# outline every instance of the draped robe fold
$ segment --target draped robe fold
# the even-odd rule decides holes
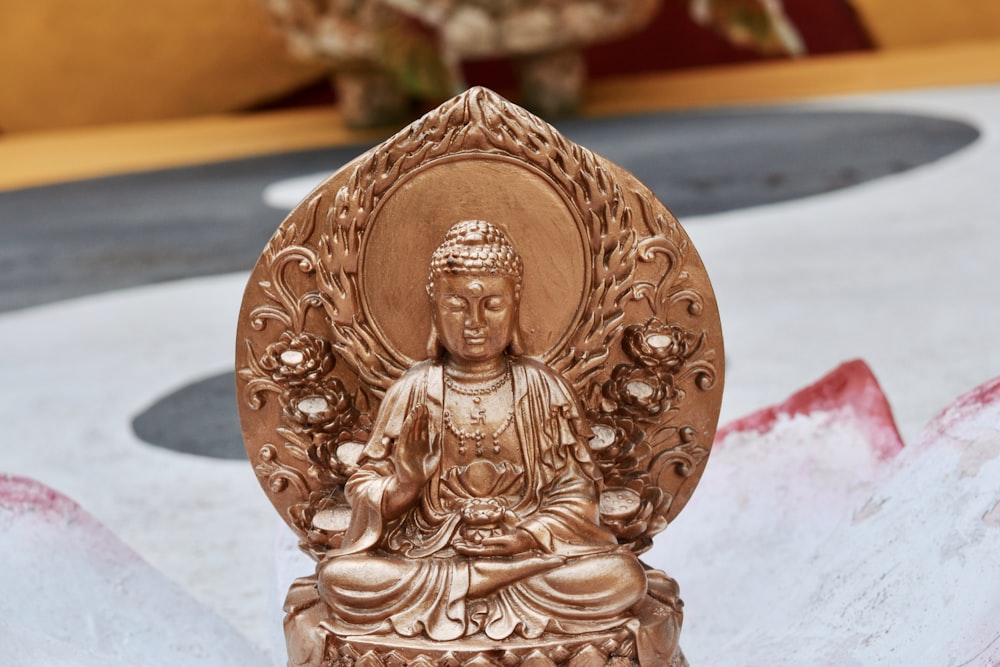
[[[575,398],[565,381],[539,362],[526,358],[511,358],[510,363],[513,384],[514,422],[521,455],[520,465],[496,466],[496,473],[515,489],[505,495],[509,510],[516,518],[516,525],[536,538],[538,553],[562,558],[560,565],[506,585],[486,597],[470,597],[471,573],[491,568],[517,567],[529,554],[500,558],[476,558],[457,555],[451,545],[461,527],[461,514],[455,506],[456,486],[448,481],[462,475],[463,469],[438,470],[425,485],[415,503],[397,519],[386,520],[382,514],[383,498],[396,469],[394,446],[406,418],[419,405],[427,406],[430,447],[442,447],[444,387],[442,365],[426,361],[408,370],[387,392],[362,458],[363,466],[345,485],[353,517],[341,548],[330,553],[318,568],[319,593],[333,613],[326,623],[339,635],[395,633],[407,637],[424,635],[443,642],[482,631],[493,640],[516,635],[534,639],[544,632],[579,634],[616,627],[629,619],[629,609],[646,594],[646,576],[634,555],[618,546],[615,537],[600,524],[598,504],[600,476],[586,446],[590,432]]]

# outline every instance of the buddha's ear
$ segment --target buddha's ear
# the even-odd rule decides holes
[[[507,349],[509,353],[516,356],[520,356],[526,354],[526,347],[524,343],[524,335],[520,326],[520,308],[521,284],[519,281],[514,284],[514,307],[515,313],[514,315],[515,321],[510,343]]]
[[[427,358],[435,360],[440,359],[443,355],[445,351],[443,346],[441,343],[436,322],[436,318],[432,316],[431,321],[431,328],[426,348]]]
[[[440,335],[438,331],[437,320],[438,313],[434,301],[434,290],[432,281],[426,287],[427,294],[430,313],[430,331],[426,347],[427,358],[434,360],[438,360],[443,357],[445,350],[440,340]]]
[[[526,354],[526,348],[524,344],[524,336],[518,323],[514,326],[510,343],[508,349],[512,355],[519,356]]]

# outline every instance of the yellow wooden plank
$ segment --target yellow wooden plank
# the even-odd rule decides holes
[[[352,131],[345,128],[336,109],[324,106],[306,109],[252,114],[225,115],[69,130],[61,130],[0,136],[0,190],[127,172],[164,168],[301,149],[369,141],[386,134],[386,130],[364,132]]]
[[[323,76],[322,65],[302,63],[289,56],[283,39],[271,26],[259,0],[89,0],[77,2],[64,0],[0,1],[0,125],[5,133],[194,116],[244,109],[281,96]]]
[[[894,50],[689,70],[591,82],[586,95],[585,114],[593,116],[672,109],[796,100],[825,96],[905,88],[1000,83],[1000,42],[965,43],[913,50]],[[336,110],[323,107],[253,114],[219,116],[68,131],[29,133],[0,136],[0,190],[133,171],[169,167],[300,149],[368,141],[387,135],[387,131],[356,132],[345,129]]]
[[[910,88],[1000,83],[1000,42],[989,41],[958,44],[909,50],[880,51],[815,57],[794,61],[772,61],[757,64],[695,69],[661,75],[652,75],[594,82],[588,89],[587,112],[595,115],[646,111],[652,109],[670,109],[797,100],[817,97]]]
[[[852,5],[878,47],[887,49],[918,46],[960,41],[995,39],[1000,38],[1000,3],[995,0],[961,0],[957,2],[945,2],[937,0],[851,0]]]

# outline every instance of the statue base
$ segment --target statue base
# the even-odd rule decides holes
[[[408,638],[390,634],[355,636],[338,636],[325,623],[330,611],[317,594],[315,575],[299,579],[292,585],[286,600],[284,628],[289,654],[288,667],[688,667],[688,663],[678,645],[683,613],[675,581],[651,569],[650,589],[635,618],[616,628],[602,632],[577,635],[545,634],[535,639],[514,637],[499,641],[478,634],[447,642],[437,642],[424,638]]]

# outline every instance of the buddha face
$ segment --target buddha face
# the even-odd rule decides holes
[[[452,275],[444,274],[435,279],[434,292],[431,300],[434,319],[441,343],[455,361],[467,363],[487,361],[499,357],[511,342],[516,324],[518,303],[514,280],[505,276],[475,275]]]

